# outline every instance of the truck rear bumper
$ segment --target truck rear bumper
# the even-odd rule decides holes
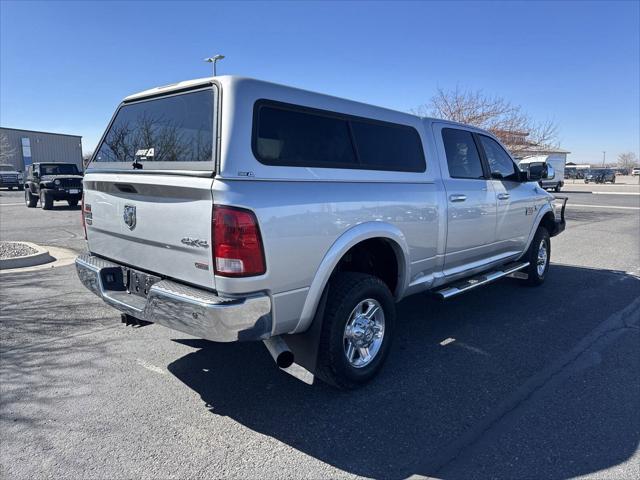
[[[161,280],[151,286],[146,297],[128,293],[118,280],[122,274],[122,266],[91,254],[78,256],[75,263],[79,277],[84,286],[101,298],[108,304],[126,314],[198,337],[219,342],[228,342],[250,340],[262,340],[271,336],[272,319],[270,297],[264,294],[260,294],[239,298],[223,298],[212,292],[169,280]]]

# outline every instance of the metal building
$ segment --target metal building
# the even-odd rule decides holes
[[[29,164],[39,162],[58,162],[75,163],[79,169],[83,170],[81,136],[10,128],[0,127],[0,139],[2,163],[14,165],[18,171],[24,171]]]

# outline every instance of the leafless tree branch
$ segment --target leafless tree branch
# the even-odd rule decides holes
[[[511,151],[516,156],[524,157],[536,155],[536,151],[557,147],[558,141],[558,132],[557,125],[551,121],[541,122],[535,122],[522,109],[519,105],[515,105],[501,97],[496,96],[492,97],[481,91],[462,90],[458,87],[452,90],[439,89],[429,102],[412,110],[412,113],[422,116],[430,116],[476,126],[489,131],[498,137]]]

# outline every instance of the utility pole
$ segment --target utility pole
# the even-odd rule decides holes
[[[603,161],[602,165],[603,167],[605,166],[606,158],[606,151],[601,152],[603,153]]]
[[[225,58],[225,56],[220,54],[217,54],[216,56],[210,57],[204,59],[205,62],[212,63],[213,65],[213,76],[215,77],[217,72],[216,71],[216,62]]]

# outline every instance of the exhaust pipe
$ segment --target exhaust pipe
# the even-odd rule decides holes
[[[276,363],[281,368],[288,368],[294,363],[294,355],[281,336],[276,336],[263,340],[264,344]]]

